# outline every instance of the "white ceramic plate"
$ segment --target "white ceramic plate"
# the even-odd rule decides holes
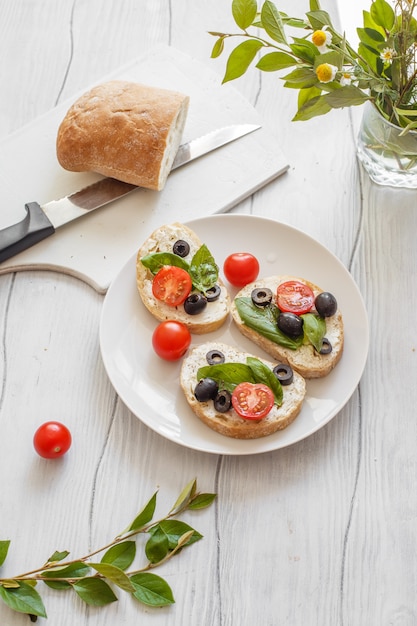
[[[264,438],[245,441],[228,438],[213,431],[201,422],[190,409],[179,386],[180,362],[165,362],[154,353],[151,343],[151,336],[157,322],[144,307],[137,292],[135,270],[135,255],[128,261],[110,286],[104,301],[100,325],[100,344],[103,361],[110,380],[122,401],[142,422],[164,437],[186,447],[205,452],[232,455],[244,455],[261,453],[285,447],[303,439],[327,424],[345,405],[357,387],[366,362],[369,340],[367,314],[359,291],[349,272],[335,256],[319,243],[299,230],[270,219],[227,213],[194,220],[187,223],[207,245],[221,268],[226,257],[232,252],[247,251],[255,254],[260,263],[260,275],[287,274],[303,277],[335,295],[344,317],[345,331],[345,347],[340,363],[326,378],[307,382],[307,395],[301,412],[294,422],[284,430]],[[237,331],[231,321],[210,335],[193,337],[191,346],[207,341],[209,337],[235,345],[255,355],[267,356]],[[238,290],[230,289],[231,297]]]

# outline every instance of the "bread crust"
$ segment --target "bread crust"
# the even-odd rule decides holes
[[[153,274],[141,263],[141,258],[151,253],[171,251],[173,244],[181,238],[190,244],[190,252],[184,260],[189,261],[202,244],[196,233],[183,224],[176,222],[158,228],[151,234],[138,251],[136,266],[136,279],[138,291],[143,303],[152,315],[159,321],[174,320],[183,322],[193,334],[203,334],[211,332],[222,326],[228,317],[231,303],[226,287],[220,278],[217,282],[221,290],[219,298],[213,302],[207,304],[206,308],[196,316],[185,313],[183,305],[172,307],[156,299],[152,293]]]
[[[310,379],[323,377],[329,374],[337,364],[342,356],[344,344],[344,328],[342,314],[338,308],[334,316],[326,318],[326,336],[332,344],[332,350],[329,354],[323,355],[319,354],[311,344],[305,344],[296,350],[292,350],[275,343],[247,326],[241,319],[234,300],[231,306],[232,318],[241,334],[248,338],[276,359],[288,364],[305,378]],[[318,286],[303,278],[286,275],[277,275],[259,279],[247,285],[239,291],[236,297],[250,297],[253,288],[269,287],[275,295],[279,283],[293,280],[297,280],[306,284],[313,290],[315,296],[324,291]]]
[[[207,342],[195,347],[183,360],[180,377],[181,386],[188,403],[193,411],[200,420],[213,430],[225,436],[238,439],[254,439],[268,436],[285,428],[295,420],[301,410],[306,391],[306,383],[302,376],[294,371],[294,380],[291,385],[283,386],[283,402],[280,407],[274,406],[268,415],[260,420],[247,420],[242,418],[232,409],[225,413],[220,413],[215,410],[212,401],[200,402],[195,398],[194,389],[197,383],[197,372],[199,368],[207,364],[206,355],[209,350],[221,351],[225,356],[227,362],[240,362],[245,363],[248,356],[252,356],[222,342]],[[268,360],[260,359],[272,369],[276,364]]]
[[[96,86],[79,98],[70,108],[59,126],[56,143],[57,158],[62,167],[71,171],[94,171],[125,182],[155,190],[161,190],[164,186],[180,142],[187,115],[189,100],[188,96],[177,92],[148,86],[128,81],[112,80]]]

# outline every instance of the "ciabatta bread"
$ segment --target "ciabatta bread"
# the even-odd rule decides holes
[[[324,290],[304,278],[285,275],[283,276],[273,276],[259,279],[240,290],[232,303],[231,310],[232,318],[240,332],[276,359],[288,364],[305,378],[310,379],[324,377],[336,366],[342,355],[344,343],[344,328],[342,314],[339,309],[330,317],[325,318],[326,324],[326,337],[333,348],[329,354],[319,354],[311,343],[305,343],[295,350],[283,346],[258,333],[243,322],[236,307],[236,299],[240,297],[250,297],[253,289],[258,288],[269,288],[275,296],[279,284],[287,281],[296,280],[308,285],[316,296]]]
[[[188,96],[177,92],[148,86],[128,81],[113,80],[98,85],[80,97],[70,108],[59,126],[56,144],[57,158],[62,167],[71,171],[93,171],[135,185],[155,190],[161,190],[164,186],[179,146],[187,115],[189,100]]]
[[[230,305],[230,298],[223,282],[219,276],[217,283],[220,288],[220,296],[214,302],[209,302],[204,310],[196,315],[190,315],[185,312],[183,305],[175,307],[166,304],[155,298],[152,292],[153,273],[143,265],[141,259],[147,255],[159,252],[172,252],[174,244],[179,240],[185,240],[190,246],[189,252],[183,259],[189,263],[194,255],[200,248],[202,243],[196,233],[186,226],[180,223],[174,223],[157,228],[147,239],[140,248],[137,255],[136,272],[137,286],[141,299],[146,307],[154,317],[160,321],[169,320],[181,321],[187,326],[191,333],[202,334],[214,331],[224,323],[229,315]]]
[[[225,358],[225,362],[232,362],[245,363],[249,355],[236,348],[220,342],[207,342],[194,348],[183,360],[180,377],[180,383],[188,403],[193,411],[203,423],[215,431],[226,436],[239,439],[253,439],[267,436],[285,428],[294,421],[301,410],[306,391],[306,384],[302,376],[294,372],[293,383],[283,386],[283,400],[281,406],[274,406],[268,414],[260,420],[251,420],[240,417],[233,408],[224,413],[216,411],[212,399],[202,403],[196,399],[194,392],[197,382],[198,384],[197,373],[200,367],[207,365],[206,355],[209,351],[214,350],[222,352]],[[267,360],[261,359],[272,371],[276,364]]]

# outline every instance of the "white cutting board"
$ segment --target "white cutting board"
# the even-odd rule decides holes
[[[90,284],[100,293],[104,293],[125,262],[140,246],[154,228],[172,221],[182,221],[226,211],[286,170],[289,166],[269,128],[264,128],[244,137],[171,173],[163,191],[137,190],[126,197],[58,229],[55,234],[0,265],[0,273],[31,269],[49,269],[74,275]],[[21,220],[25,215],[24,204],[35,200],[41,204],[68,195],[101,177],[92,173],[74,173],[63,170],[57,162],[55,148],[57,129],[69,107],[80,94],[76,96],[0,142],[0,194],[1,200],[0,229]],[[158,46],[147,54],[96,83],[100,83],[111,78],[121,78],[180,91],[190,96],[190,106],[182,141],[186,141],[226,125],[240,123],[262,123],[255,109],[232,87],[221,84],[220,77],[201,63],[168,46]]]

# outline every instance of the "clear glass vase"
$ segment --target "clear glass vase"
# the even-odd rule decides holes
[[[387,121],[372,103],[368,102],[364,106],[364,110],[358,138],[358,157],[370,177],[375,183],[387,186],[407,188],[417,188],[417,131],[410,131],[401,136],[402,129]]]

